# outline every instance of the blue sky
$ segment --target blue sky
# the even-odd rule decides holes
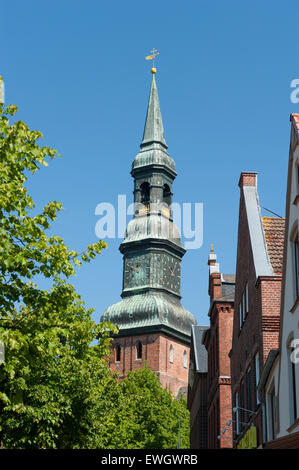
[[[18,116],[32,128],[44,132],[44,144],[57,148],[62,156],[30,179],[29,189],[39,209],[50,200],[62,201],[64,208],[52,230],[63,238],[69,247],[82,251],[87,244],[95,242],[96,206],[101,202],[117,203],[117,194],[127,194],[128,202],[132,202],[133,181],[130,175],[131,163],[138,151],[142,136],[151,78],[150,65],[144,58],[154,46],[159,52],[156,77],[168,150],[176,163],[178,175],[174,184],[174,200],[178,202],[202,202],[204,206],[204,241],[201,249],[188,251],[182,262],[182,303],[203,325],[208,323],[208,272],[207,261],[210,245],[214,244],[222,272],[231,273],[235,272],[239,196],[238,179],[241,171],[258,171],[258,188],[261,205],[284,216],[290,128],[289,113],[299,111],[299,104],[292,104],[290,82],[299,77],[298,1],[243,0],[187,1],[166,0],[162,2],[69,0],[58,1],[16,0],[9,2],[1,0],[2,40],[0,70],[5,82],[6,104],[18,104]],[[94,316],[97,321],[106,307],[120,299],[122,280],[122,257],[118,249],[121,240],[109,240],[109,248],[92,263],[84,265],[72,280],[87,306],[97,308]]]

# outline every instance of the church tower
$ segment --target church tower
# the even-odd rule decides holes
[[[171,207],[173,193],[172,189],[174,180],[177,174],[174,161],[167,151],[155,77],[154,67],[143,137],[139,152],[133,161],[131,174],[134,180],[134,196],[135,208],[133,218],[128,224],[124,239],[119,248],[123,256],[123,279],[122,300],[108,307],[101,317],[101,321],[110,321],[119,326],[119,334],[114,338],[110,364],[112,369],[120,374],[123,379],[128,371],[144,367],[145,360],[152,371],[156,372],[162,385],[170,390],[175,396],[180,392],[185,392],[188,384],[189,351],[190,347],[191,327],[196,321],[192,314],[181,306],[180,283],[181,261],[185,251],[182,245],[179,231],[173,222]]]

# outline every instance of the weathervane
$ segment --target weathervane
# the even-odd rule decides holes
[[[160,54],[159,53],[154,47],[152,51],[151,52],[150,50],[151,54],[151,55],[145,57],[146,60],[152,60],[153,62],[151,71],[154,75],[156,72],[156,68],[154,66],[155,57]]]

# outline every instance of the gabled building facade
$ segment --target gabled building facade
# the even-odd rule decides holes
[[[212,449],[219,448],[232,448],[232,429],[231,425],[232,417],[231,386],[230,364],[229,353],[232,343],[232,336],[234,309],[234,301],[235,279],[234,275],[228,274],[222,274],[219,269],[219,264],[212,247],[208,259],[209,269],[209,285],[210,307],[208,314],[210,319],[210,324],[209,329],[205,331],[202,341],[206,348],[208,357],[208,448]]]
[[[284,245],[283,277],[282,284],[279,348],[272,351],[265,366],[259,386],[261,397],[263,401],[265,410],[264,433],[265,448],[299,449],[299,234],[299,114],[290,114],[291,127],[286,202],[286,221]]]
[[[208,328],[207,326],[193,325],[191,335],[190,359],[189,368],[188,390],[187,401],[187,406],[190,413],[190,449],[204,449],[208,447],[207,399],[208,395],[207,382],[208,365],[206,348],[202,343],[202,339],[205,332]]]
[[[152,68],[153,75],[143,136],[139,152],[133,161],[131,173],[134,180],[134,198],[135,208],[134,215],[127,227],[125,237],[119,248],[123,256],[123,286],[121,296],[121,301],[108,307],[101,317],[101,321],[110,321],[119,326],[119,333],[113,343],[110,365],[112,369],[120,374],[120,378],[126,377],[127,372],[143,367],[146,361],[151,370],[156,372],[162,385],[170,390],[175,396],[179,393],[187,394],[191,328],[196,322],[194,316],[181,305],[181,262],[186,250],[182,245],[179,231],[173,222],[171,207],[173,192],[173,183],[177,174],[174,160],[170,156],[167,151],[155,77],[156,69]]]
[[[233,326],[232,349],[230,353],[232,387],[234,447],[242,448],[247,447],[260,447],[263,442],[263,431],[262,420],[264,416],[257,389],[261,373],[270,351],[278,348],[280,317],[280,298],[281,288],[284,230],[284,219],[277,217],[262,217],[257,190],[257,174],[250,172],[242,172],[239,180],[240,196],[235,294],[235,306]]]

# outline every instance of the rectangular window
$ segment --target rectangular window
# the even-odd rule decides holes
[[[246,317],[248,312],[248,282],[246,282],[244,291],[243,292],[240,303],[239,304],[239,322],[240,330],[241,330]]]
[[[209,347],[208,356],[208,365],[209,363],[208,370],[209,386],[211,385],[212,379],[212,366],[211,351],[211,347]]]
[[[241,429],[242,429],[245,423],[245,415],[244,410],[245,406],[244,399],[244,384],[243,379],[240,385],[240,425]]]
[[[120,345],[117,345],[116,348],[116,362],[120,362],[121,360],[121,349]]]
[[[296,238],[294,242],[294,247],[295,265],[295,279],[296,293],[296,297],[298,297],[299,295],[299,243],[298,234],[297,232]]]
[[[183,364],[184,368],[187,368],[187,353],[188,352],[184,351],[183,358]]]
[[[248,282],[246,282],[245,291],[245,295],[246,311],[246,315],[248,314],[249,310],[249,301],[248,286]]]
[[[239,321],[240,331],[242,328],[242,315],[241,302],[239,305]]]
[[[216,409],[216,423],[217,429],[216,438],[220,433],[220,414],[219,399],[217,400]],[[217,448],[220,448],[220,440],[217,437],[216,439]]]
[[[243,326],[244,320],[244,296],[242,296],[241,305],[241,312],[242,324]]]
[[[211,381],[215,375],[215,360],[214,345],[214,341],[211,337],[211,344],[212,342],[211,349],[211,356],[212,360],[211,369],[212,372],[211,376],[212,374]]]
[[[293,399],[293,406],[294,416],[294,420],[296,420],[298,416],[297,413],[297,405],[296,384],[295,365],[296,364],[292,361],[291,365],[292,373],[292,381]]]
[[[239,313],[240,325],[240,329],[241,331],[244,321],[244,297],[243,295],[239,304]]]
[[[268,439],[268,435],[267,420],[267,416],[265,403],[262,403],[262,420],[263,438],[263,442],[266,442]]]
[[[289,356],[289,388],[290,394],[289,392],[290,400],[290,426],[297,418],[297,404],[296,383],[296,376],[295,363],[293,359],[292,361],[292,356],[293,348],[289,346],[288,350]]]
[[[275,391],[274,387],[273,387],[268,397],[269,420],[269,434],[270,440],[274,440],[276,436],[275,428],[276,416],[276,412],[275,395]]]
[[[216,371],[219,371],[219,339],[218,326],[216,327],[215,340],[215,348],[216,358],[215,362],[216,366]]]
[[[173,347],[174,346],[170,345],[169,352],[169,362],[172,363],[173,363]]]
[[[255,355],[255,377],[256,395],[256,403],[257,405],[260,403],[258,394],[258,390],[257,389],[260,377],[260,372],[259,359],[259,355],[258,351]]]
[[[240,393],[236,392],[235,397],[235,405],[236,409],[235,418],[235,426],[236,434],[238,435],[240,431],[239,430],[239,394]]]
[[[249,368],[246,375],[247,394],[247,404],[246,406],[247,410],[252,411],[252,407],[251,388],[251,368]],[[247,420],[248,422],[253,413],[247,412]]]
[[[245,291],[244,290],[242,298],[243,310],[243,323],[244,321],[247,313],[246,298]]]

